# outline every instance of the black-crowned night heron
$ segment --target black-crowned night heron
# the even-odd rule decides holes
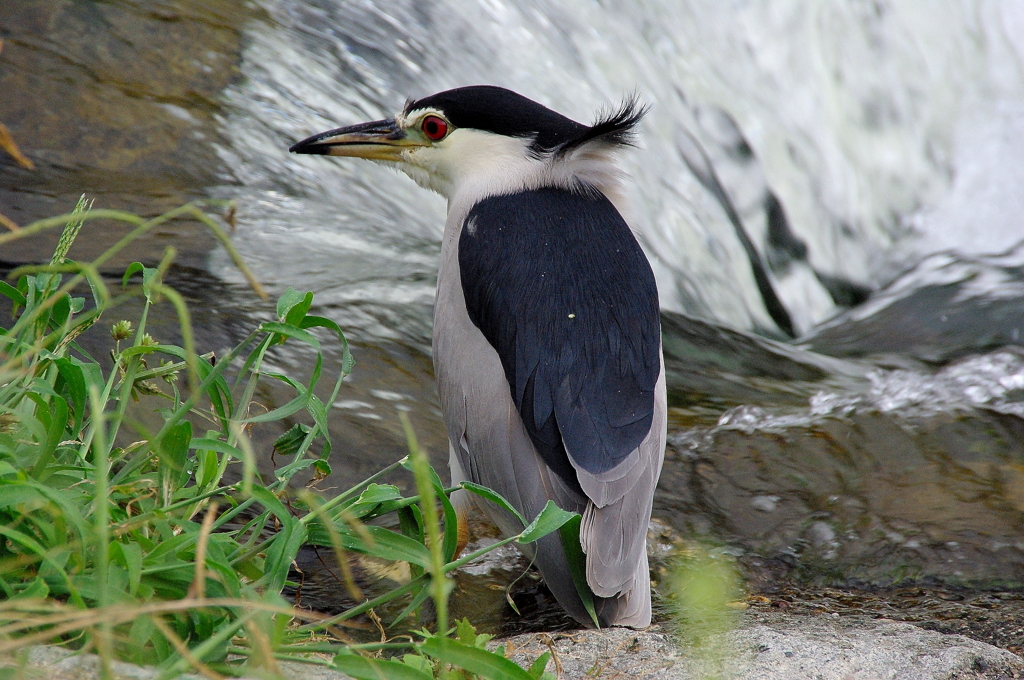
[[[656,282],[649,263],[619,210],[619,174],[611,156],[628,144],[644,111],[631,101],[587,127],[513,92],[489,85],[453,89],[409,103],[394,119],[365,123],[320,133],[290,147],[296,153],[359,157],[392,164],[448,200],[434,315],[433,360],[441,405],[449,436],[452,483],[468,480],[497,490],[528,519],[537,515],[549,499],[583,516],[579,534],[586,557],[586,578],[594,594],[600,625],[647,626],[652,618],[646,535],[665,445],[666,397]],[[538,542],[534,558],[544,580],[561,605],[582,624],[592,624],[571,576],[561,537],[556,532]],[[509,536],[523,529],[508,513],[481,501],[489,515]],[[454,499],[463,518],[468,496]]]

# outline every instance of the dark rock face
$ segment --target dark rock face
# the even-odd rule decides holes
[[[689,534],[716,535],[807,576],[842,581],[889,583],[926,576],[956,582],[1019,583],[1024,581],[1024,550],[1019,539],[1024,513],[1024,476],[1015,461],[1024,456],[1024,421],[1013,415],[989,412],[945,413],[909,421],[888,414],[869,412],[830,416],[813,422],[760,430],[754,425],[732,424],[675,434],[667,459],[655,512]],[[754,410],[741,408],[731,413],[738,420]]]
[[[902,359],[884,351],[878,359],[837,359],[674,315],[664,316],[664,341],[672,417],[665,465],[655,503],[655,514],[685,536],[725,542],[743,556],[755,583],[786,575],[810,578],[816,582],[890,584],[925,578],[998,587],[1024,584],[1024,543],[1020,539],[1024,518],[1024,352],[1013,346],[935,366],[909,355]]]
[[[204,187],[230,181],[230,173],[217,158],[215,121],[220,90],[238,78],[242,24],[256,14],[243,3],[229,0],[134,3],[123,0],[102,3],[36,0],[0,3],[0,37],[5,41],[0,59],[0,116],[23,153],[36,165],[34,171],[19,167],[9,155],[0,153],[0,213],[22,225],[39,218],[69,212],[83,192],[96,199],[96,207],[123,209],[154,216],[201,195]],[[159,261],[164,246],[172,243],[180,250],[179,263],[197,265],[213,240],[196,223],[177,223],[158,229],[123,258]],[[2,260],[11,263],[48,261],[57,232],[3,248]],[[104,238],[80,238],[71,254],[77,260],[92,259],[128,228],[104,225]]]

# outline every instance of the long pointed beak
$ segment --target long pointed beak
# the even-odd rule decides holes
[[[310,137],[291,146],[289,151],[295,153],[355,157],[378,160],[401,161],[401,152],[405,149],[424,145],[422,143],[410,138],[403,129],[398,126],[394,119],[363,123],[327,131]]]

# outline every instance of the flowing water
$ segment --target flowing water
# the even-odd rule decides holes
[[[641,147],[623,155],[632,226],[655,267],[663,309],[671,405],[670,446],[654,512],[671,534],[717,541],[744,561],[751,573],[885,584],[916,578],[1006,586],[1024,582],[1024,244],[1024,6],[1014,0],[923,2],[714,1],[296,0],[72,3],[28,0],[0,7],[0,118],[38,167],[34,174],[0,158],[0,213],[21,222],[68,209],[81,189],[99,195],[98,205],[154,212],[197,195],[231,199],[237,203],[235,243],[273,293],[290,286],[316,292],[317,312],[335,318],[355,341],[357,368],[333,409],[335,485],[352,481],[403,454],[398,409],[409,411],[422,441],[440,462],[447,452],[429,361],[431,306],[445,203],[391,170],[363,162],[288,155],[290,143],[326,128],[393,115],[406,99],[461,85],[487,82],[509,87],[583,122],[634,92],[652,108],[641,128]],[[204,312],[195,322],[204,349],[222,350],[273,309],[249,296],[224,253],[187,223],[143,242],[130,259],[156,259],[168,243],[182,252],[174,283]],[[5,264],[44,259],[48,243],[35,240],[0,253]],[[310,358],[286,346],[273,357],[277,369],[302,374]],[[96,237],[75,255],[84,259],[103,238]],[[168,309],[164,339],[175,339]],[[288,397],[268,390],[268,405]]]

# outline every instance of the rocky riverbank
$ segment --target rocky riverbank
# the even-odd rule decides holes
[[[553,652],[548,669],[561,680],[640,678],[652,680],[684,680],[712,677],[767,680],[891,679],[896,680],[964,680],[970,678],[1018,678],[1024,676],[1024,659],[1008,651],[961,635],[944,634],[893,620],[831,614],[817,616],[750,610],[735,630],[695,642],[681,643],[661,625],[642,631],[618,628],[596,631],[525,634],[502,640],[511,658],[525,667],[546,651]],[[24,657],[25,669],[55,680],[89,680],[100,677],[97,658],[92,655],[75,656],[59,648],[35,647]],[[293,680],[340,680],[347,676],[322,668],[291,663],[282,665],[283,677]],[[113,668],[117,680],[150,680],[158,675],[157,671],[119,663]]]

